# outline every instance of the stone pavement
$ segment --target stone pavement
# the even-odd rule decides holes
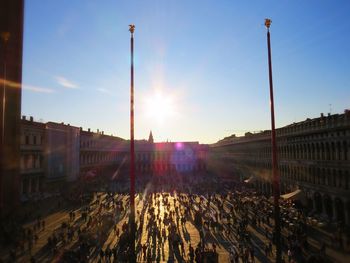
[[[215,244],[220,262],[229,262],[229,248],[243,242],[233,228],[228,228],[226,219],[221,219],[222,229],[211,228],[207,229],[197,227],[194,222],[195,210],[200,210],[213,216],[221,212],[218,203],[212,202],[208,208],[207,204],[208,200],[206,196],[196,197],[190,210],[189,218],[183,225],[180,220],[186,213],[186,202],[190,202],[187,195],[174,193],[174,194],[165,193],[164,195],[154,195],[152,196],[138,194],[135,200],[136,210],[141,214],[135,218],[139,226],[141,218],[143,218],[143,224],[140,228],[140,237],[135,243],[140,245],[137,256],[138,262],[145,262],[141,246],[146,244],[147,257],[151,258],[151,262],[189,262],[189,243],[194,249],[201,240],[200,229],[205,237],[205,248],[211,250]],[[45,217],[45,228],[34,232],[39,235],[30,252],[26,243],[24,252],[17,251],[17,262],[29,262],[32,254],[37,262],[63,262],[62,257],[64,252],[78,246],[78,235],[76,231],[72,238],[68,239],[66,230],[62,230],[62,223],[65,223],[73,229],[86,229],[90,231],[103,227],[102,215],[111,214],[117,228],[121,234],[122,229],[128,218],[128,206],[129,196],[116,194],[111,199],[104,193],[98,193],[92,200],[88,217],[92,219],[91,224],[82,218],[84,207],[72,210],[64,210],[56,212]],[[251,243],[255,251],[255,262],[274,262],[274,251],[270,256],[265,256],[265,246],[270,240],[259,230],[248,224],[247,231],[250,236]],[[103,238],[97,239],[102,241],[96,244],[96,249],[90,254],[89,262],[108,262],[107,257],[100,257],[99,251],[117,247],[121,237],[117,235],[112,224]],[[183,247],[174,247],[168,238],[158,237],[152,229],[164,230],[168,237],[170,232],[169,224],[165,225],[164,220],[169,215],[179,237],[179,244],[183,243]],[[53,251],[46,248],[47,240],[55,233],[63,236],[63,241],[58,242],[57,249]],[[333,262],[350,262],[349,256],[330,251]],[[223,210],[228,213],[233,205],[230,201],[225,200]],[[122,203],[123,211],[118,211],[115,205],[117,201]],[[234,215],[238,221],[242,219],[239,213],[234,210]],[[33,229],[33,223],[23,226],[27,229]],[[74,212],[76,216],[71,220],[69,213]],[[111,256],[112,263],[116,256]],[[268,229],[272,231],[272,224]],[[311,239],[311,243],[318,242]],[[151,222],[156,227],[152,228]],[[2,258],[8,258],[8,254]],[[153,209],[154,217],[151,216]],[[239,262],[243,262],[241,257]],[[219,199],[218,195],[214,196]]]

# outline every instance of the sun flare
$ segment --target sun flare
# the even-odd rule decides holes
[[[149,118],[159,124],[163,124],[165,121],[173,116],[175,111],[174,104],[172,97],[170,95],[166,95],[160,92],[151,95],[145,99],[145,111],[147,118]]]

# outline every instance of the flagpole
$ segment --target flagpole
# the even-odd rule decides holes
[[[130,237],[130,255],[129,262],[136,262],[135,249],[135,234],[136,230],[135,221],[135,161],[134,138],[134,35],[135,25],[129,25],[129,30],[131,34],[130,42],[131,54],[131,72],[130,70],[131,75],[130,96],[130,215],[129,220],[130,234],[129,239]]]
[[[272,153],[272,166],[273,184],[274,206],[274,219],[275,223],[274,236],[274,240],[276,247],[276,263],[281,263],[281,237],[280,216],[279,199],[280,195],[280,191],[279,187],[280,181],[278,170],[277,155],[276,139],[275,124],[274,101],[273,90],[272,67],[270,36],[270,32],[269,29],[272,21],[269,19],[265,19],[265,25],[267,29],[267,35],[268,57],[269,76],[270,96],[271,121],[271,131]]]

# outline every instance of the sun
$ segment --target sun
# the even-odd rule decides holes
[[[175,111],[173,98],[169,95],[163,94],[163,93],[159,91],[145,98],[145,113],[147,117],[148,118],[155,122],[159,124],[163,124],[174,115]]]

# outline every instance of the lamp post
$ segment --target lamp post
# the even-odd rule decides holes
[[[136,230],[135,219],[135,166],[134,131],[134,35],[135,25],[129,25],[129,30],[131,34],[130,42],[131,52],[131,74],[130,97],[130,208],[129,225],[130,231],[129,235],[130,241],[130,245],[129,249],[130,253],[130,262],[136,262],[135,249],[135,234]]]
[[[267,36],[268,56],[269,76],[270,98],[271,120],[271,130],[272,152],[272,166],[273,184],[274,206],[274,215],[275,227],[274,234],[276,249],[276,263],[281,263],[281,239],[280,216],[279,199],[280,195],[279,182],[280,180],[278,172],[277,161],[276,137],[275,126],[274,103],[273,91],[272,68],[271,55],[270,34],[269,29],[272,21],[269,19],[265,19],[265,25],[267,29]]]

